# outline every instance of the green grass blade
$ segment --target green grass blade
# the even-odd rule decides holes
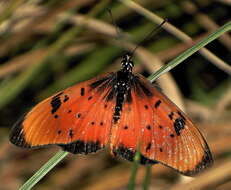
[[[36,184],[55,166],[66,156],[67,156],[68,152],[62,151],[62,150],[57,153],[44,165],[25,183],[20,189],[21,190],[29,190]]]
[[[134,190],[135,188],[135,181],[139,165],[140,160],[140,156],[141,156],[138,150],[135,155],[134,161],[132,167],[132,169],[130,179],[128,185],[128,190]]]
[[[143,183],[143,190],[148,190],[149,186],[150,186],[151,178],[151,168],[152,166],[151,165],[147,165],[145,171],[145,175]]]
[[[218,29],[218,30],[211,34],[206,38],[201,41],[189,49],[184,52],[180,55],[174,59],[166,65],[162,67],[156,72],[147,78],[152,82],[154,81],[158,78],[163,74],[169,71],[175,67],[183,61],[201,48],[203,47],[220,36],[224,33],[230,30],[231,30],[231,20],[224,25]]]

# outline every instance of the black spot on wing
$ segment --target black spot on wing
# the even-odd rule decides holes
[[[148,143],[147,147],[146,145],[146,152],[148,152],[151,148],[151,143]]]
[[[124,145],[120,145],[118,148],[114,148],[113,151],[114,154],[117,155],[118,155],[125,159],[129,161],[133,161],[136,153],[137,152],[133,150],[128,148],[124,147]],[[140,163],[145,165],[148,164],[154,164],[158,163],[157,161],[153,160],[151,160],[147,158],[141,154],[140,159]]]
[[[170,120],[173,120],[174,113],[172,111],[168,116]]]
[[[148,125],[145,127],[149,130],[151,130],[151,127],[152,126]]]
[[[85,88],[81,88],[80,93],[81,96],[84,96],[85,92]]]
[[[86,142],[79,140],[78,140],[74,142],[69,144],[64,145],[62,144],[58,145],[60,146],[64,149],[62,150],[75,154],[87,154],[98,151],[100,149],[104,147],[100,146],[100,142],[99,141],[93,142]]]
[[[183,130],[185,127],[185,121],[181,118],[177,118],[174,122],[174,128],[177,135],[178,137],[180,134],[182,129]]]
[[[52,108],[51,113],[54,114],[60,107],[62,103],[60,97],[60,95],[63,93],[60,93],[56,95],[57,96],[52,97],[52,99],[50,103]]]
[[[69,137],[72,138],[73,138],[74,132],[73,134],[73,129],[69,129]]]
[[[161,100],[159,100],[155,103],[154,107],[157,108],[160,106],[161,102]]]
[[[67,102],[69,99],[70,98],[66,95],[65,94],[63,102]]]

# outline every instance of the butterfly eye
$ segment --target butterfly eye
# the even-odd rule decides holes
[[[131,68],[135,66],[134,65],[133,61],[129,61],[129,65]]]

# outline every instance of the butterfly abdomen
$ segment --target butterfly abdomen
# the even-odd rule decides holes
[[[124,70],[126,71],[119,71],[115,74],[117,75],[116,78],[115,85],[114,83],[113,89],[116,101],[115,109],[113,115],[113,122],[116,123],[117,123],[120,118],[120,116],[124,102],[125,101],[129,103],[133,102],[132,101],[131,94],[131,81],[133,78],[133,74]]]

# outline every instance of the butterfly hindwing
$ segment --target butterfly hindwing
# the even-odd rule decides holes
[[[141,153],[141,163],[145,164],[159,162],[177,170],[182,174],[191,176],[199,172],[203,169],[209,166],[212,162],[212,157],[208,147],[203,137],[199,131],[180,109],[143,77],[141,75],[137,75],[131,90],[131,99],[132,103],[125,103],[122,112],[121,118],[116,127],[115,127],[111,146],[114,152],[129,160],[133,160],[136,151],[139,149]]]
[[[112,74],[102,76],[80,83],[60,92],[53,96],[46,99],[33,108],[20,122],[16,123],[12,130],[10,137],[11,142],[22,147],[34,147],[52,144],[57,144],[63,147],[64,150],[74,153],[86,153],[95,152],[106,145],[109,139],[110,130],[114,106],[114,100],[107,101],[106,98],[110,90],[110,85]]]

